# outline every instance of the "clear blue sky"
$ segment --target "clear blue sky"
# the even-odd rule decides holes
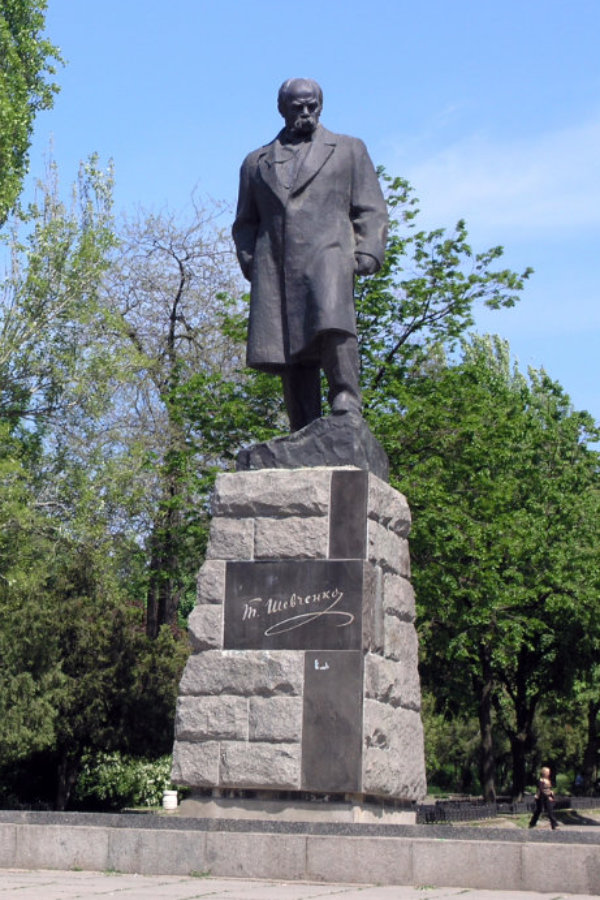
[[[39,115],[31,155],[31,176],[41,174],[50,138],[64,184],[74,180],[79,160],[97,150],[102,160],[115,159],[117,211],[138,208],[183,210],[193,189],[220,200],[235,202],[239,166],[245,153],[272,138],[281,126],[275,99],[278,86],[288,76],[305,75],[318,79],[324,90],[323,123],[332,130],[362,137],[374,160],[415,185],[426,225],[450,227],[465,217],[475,250],[502,243],[507,266],[536,269],[517,308],[479,316],[477,328],[507,337],[521,367],[542,366],[568,390],[575,405],[600,418],[600,305],[598,295],[600,236],[600,0],[304,0],[300,3],[256,0],[48,0],[47,35],[60,46],[68,64],[57,75],[62,88],[53,110]]]

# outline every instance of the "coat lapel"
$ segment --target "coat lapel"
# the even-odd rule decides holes
[[[292,189],[288,191],[281,183],[278,178],[276,172],[277,152],[280,147],[279,141],[275,140],[264,147],[258,161],[259,172],[263,180],[280,200],[284,206],[290,197],[299,193],[316,175],[334,152],[336,145],[336,137],[321,126],[319,126],[304,160],[298,172]]]
[[[276,173],[277,151],[280,146],[279,141],[275,140],[264,147],[264,152],[259,156],[258,165],[259,171],[262,179],[279,199],[284,206],[287,203],[289,192],[281,183]]]
[[[335,151],[336,143],[335,136],[320,126],[319,126],[313,138],[308,152],[298,173],[294,184],[290,193],[291,196],[298,194],[315,176]]]

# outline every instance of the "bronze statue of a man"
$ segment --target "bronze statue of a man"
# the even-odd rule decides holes
[[[321,416],[320,369],[324,370],[329,386],[328,397],[333,414],[360,412],[359,362],[353,294],[354,275],[374,274],[383,262],[387,231],[387,211],[377,176],[362,140],[332,133],[319,124],[323,91],[314,80],[297,78],[286,81],[279,90],[278,107],[286,125],[273,141],[246,156],[241,169],[238,206],[233,231],[240,266],[251,287],[247,364],[254,368],[281,374],[285,402],[293,432]]]

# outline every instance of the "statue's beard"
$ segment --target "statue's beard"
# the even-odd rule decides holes
[[[310,134],[316,129],[318,122],[318,118],[312,116],[309,118],[302,118],[298,117],[292,124],[290,130],[298,134]]]

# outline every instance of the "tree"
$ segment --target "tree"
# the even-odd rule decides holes
[[[499,339],[473,338],[460,363],[448,366],[443,359],[434,360],[403,394],[404,417],[382,412],[377,418],[378,432],[390,457],[393,483],[409,497],[414,516],[412,541],[413,575],[420,606],[420,631],[424,649],[424,682],[460,709],[468,695],[476,697],[482,745],[482,783],[486,797],[492,799],[495,793],[493,740],[494,716],[510,738],[513,761],[513,793],[519,797],[526,784],[526,752],[532,748],[534,715],[542,698],[553,692],[565,694],[577,673],[577,651],[586,633],[597,633],[595,621],[598,586],[598,456],[587,444],[598,436],[590,415],[573,411],[563,390],[544,373],[531,372],[528,380],[510,366],[508,349]]]
[[[357,279],[355,292],[363,390],[367,418],[378,410],[387,408],[402,409],[402,392],[408,387],[412,373],[420,374],[436,348],[443,346],[448,353],[474,323],[474,313],[478,304],[498,310],[513,306],[532,271],[529,267],[521,275],[508,269],[494,268],[504,253],[500,245],[476,254],[469,243],[465,222],[460,220],[451,234],[441,229],[428,231],[418,228],[418,202],[407,180],[392,177],[380,171],[389,211],[390,225],[385,263],[374,277]]]
[[[57,768],[55,805],[58,810],[66,807],[85,752],[119,750],[149,757],[158,757],[171,750],[172,732],[169,726],[174,717],[177,687],[188,652],[187,642],[165,627],[153,641],[145,635],[143,605],[128,598],[115,565],[106,565],[106,551],[116,554],[114,546],[105,539],[105,547],[77,544],[68,548],[46,589],[46,603],[54,598],[55,616],[54,631],[64,684],[59,700],[52,756]]]
[[[112,219],[112,168],[102,171],[93,155],[80,169],[69,208],[61,198],[56,166],[50,163],[47,180],[38,184],[38,200],[16,218],[9,240],[11,268],[0,284],[0,417],[14,426],[27,419],[31,428],[44,429],[49,422],[60,420],[63,429],[71,412],[76,410],[78,416],[93,418],[109,392],[116,353],[108,344],[104,311],[99,301],[99,292],[115,243]]]
[[[13,512],[10,522],[5,513],[2,534],[13,531],[11,566],[4,565],[0,588],[1,627],[0,696],[0,764],[7,782],[17,762],[21,769],[29,758],[34,767],[48,770],[46,794],[58,810],[66,807],[85,752],[118,750],[155,758],[170,750],[177,686],[188,651],[187,642],[165,627],[154,641],[145,636],[143,604],[130,597],[120,575],[122,561],[135,551],[135,547],[118,547],[107,531],[102,542],[59,533],[53,520],[27,522],[22,515],[18,522]]]
[[[116,426],[125,412],[119,405],[136,376],[139,360],[120,331],[121,321],[104,301],[103,286],[116,244],[111,217],[111,173],[102,173],[94,157],[83,166],[70,209],[61,201],[54,167],[49,182],[40,187],[41,201],[19,219],[25,234],[11,234],[12,268],[2,287],[0,314],[0,661],[0,762],[6,784],[15,765],[54,768],[54,804],[64,808],[85,751],[119,749],[148,755],[165,753],[169,745],[177,684],[188,646],[178,629],[158,630],[154,641],[145,637],[142,587],[146,579],[139,527],[148,458],[123,442],[124,431]]]
[[[3,0],[0,12],[0,227],[4,223],[8,214],[17,201],[28,166],[28,153],[36,114],[41,110],[51,108],[58,86],[45,77],[55,75],[55,68],[51,61],[60,61],[59,51],[49,41],[41,37],[45,21],[46,0]]]
[[[209,392],[211,379],[236,379],[242,348],[231,342],[220,326],[239,283],[231,245],[216,223],[220,208],[204,209],[194,202],[191,223],[182,226],[172,214],[152,215],[140,214],[134,222],[126,222],[121,230],[119,252],[105,284],[106,308],[111,311],[115,340],[129,345],[129,355],[136,372],[136,381],[124,384],[114,411],[128,420],[120,431],[130,447],[137,445],[148,461],[146,538],[149,558],[146,605],[148,634],[156,637],[162,624],[176,624],[180,606],[193,604],[196,572],[205,547],[208,522],[206,503],[207,473],[212,460],[201,442],[190,443],[186,414],[176,400],[193,378],[197,389],[204,378],[201,402],[211,403]]]
[[[52,746],[57,718],[57,704],[64,682],[59,663],[53,654],[52,619],[50,611],[40,600],[48,564],[53,555],[53,541],[42,515],[35,505],[35,492],[28,471],[32,461],[31,457],[40,451],[24,438],[20,439],[10,433],[6,423],[0,422],[0,766]],[[35,598],[35,610],[29,599]]]

